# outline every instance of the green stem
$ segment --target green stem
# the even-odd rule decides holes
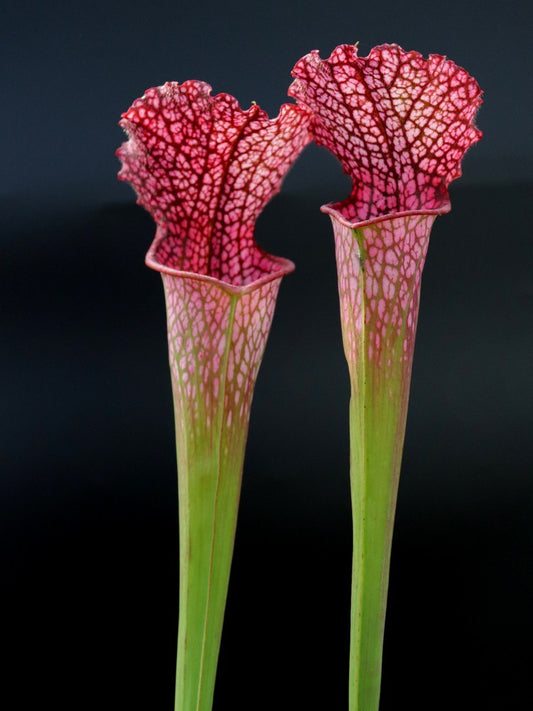
[[[343,341],[351,378],[350,427],[350,472],[353,522],[353,547],[349,698],[349,711],[378,711],[379,707],[384,633],[393,529],[406,421],[421,277],[433,216],[413,215],[385,218],[359,228],[352,228],[332,216],[336,245]]]
[[[210,711],[212,706],[217,665],[230,572],[238,510],[242,465],[237,462],[221,462],[220,453],[213,453],[187,468],[180,462],[179,470],[180,504],[180,612],[178,639],[175,711]]]
[[[366,405],[361,406],[361,398],[353,392],[350,407],[352,512],[353,518],[353,548],[349,707],[351,711],[376,711],[379,707],[383,644],[392,540],[399,474],[399,457],[392,433],[387,427],[379,399],[365,397]],[[369,425],[369,421],[381,420],[382,426],[374,427]],[[393,424],[394,416],[392,412],[389,423]]]
[[[207,417],[195,418],[183,429],[183,413],[176,412],[176,433],[178,457],[180,559],[180,612],[178,638],[175,711],[210,711],[212,707],[216,673],[234,544],[247,430],[236,422],[234,427],[227,428],[224,408],[228,361],[237,296],[232,296],[224,351],[221,359],[218,404],[213,422]]]

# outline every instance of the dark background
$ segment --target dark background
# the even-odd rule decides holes
[[[290,70],[300,56],[317,47],[325,58],[338,43],[360,41],[360,54],[387,40],[425,53],[444,53],[474,74],[486,94],[477,122],[486,135],[464,160],[464,176],[452,189],[453,213],[436,220],[425,273],[394,545],[384,662],[382,711],[404,707],[414,710],[523,708],[530,699],[532,492],[531,379],[533,278],[531,241],[533,161],[530,42],[531,10],[529,2],[349,2],[191,3],[133,2],[5,2],[1,20],[3,81],[0,270],[1,326],[1,488],[3,645],[11,662],[3,669],[2,706],[18,711],[49,704],[56,709],[172,709],[177,613],[177,516],[172,405],[167,362],[163,294],[160,278],[142,264],[155,228],[127,185],[117,182],[118,116],[149,86],[196,77],[235,95],[245,107],[254,99],[273,116],[286,98]],[[346,196],[348,184],[330,155],[309,146],[257,224],[257,240],[269,251],[294,259],[298,269],[283,284],[253,406],[239,526],[214,710],[346,708],[351,538],[348,475],[348,377],[341,346],[331,228],[319,205]]]

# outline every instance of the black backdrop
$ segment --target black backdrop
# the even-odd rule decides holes
[[[58,709],[171,709],[177,617],[177,515],[172,409],[167,363],[162,285],[142,263],[155,229],[127,186],[116,181],[119,114],[149,85],[197,77],[236,95],[245,107],[253,98],[273,115],[285,97],[291,67],[302,54],[317,47],[325,57],[337,43],[359,41],[362,55],[378,42],[396,41],[407,49],[444,53],[473,73],[487,93],[478,121],[486,136],[466,157],[463,177],[452,189],[453,212],[436,220],[424,276],[408,426],[397,515],[385,649],[382,709],[520,709],[529,699],[527,648],[531,634],[531,309],[533,298],[531,220],[533,146],[529,129],[531,106],[527,3],[451,2],[444,6],[386,1],[380,4],[275,2],[263,5],[190,3],[5,3],[2,48],[7,71],[4,83],[0,284],[2,311],[1,502],[4,645],[9,657],[1,694],[16,693],[5,708],[25,710],[46,702]],[[308,148],[258,222],[257,239],[268,251],[294,259],[298,270],[284,281],[254,400],[236,548],[214,709],[341,709],[346,707],[350,556],[351,543],[348,477],[348,378],[341,348],[331,227],[319,204],[345,196],[348,187],[335,161],[317,147]]]

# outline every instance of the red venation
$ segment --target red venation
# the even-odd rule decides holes
[[[467,72],[442,56],[432,55],[425,59],[415,51],[407,52],[397,45],[384,45],[373,48],[367,57],[357,57],[357,46],[341,45],[334,50],[329,59],[323,61],[315,50],[295,64],[293,72],[295,79],[288,93],[314,113],[315,141],[332,151],[341,162],[344,170],[353,179],[353,189],[349,198],[333,206],[349,222],[359,222],[396,212],[424,210],[443,211],[449,208],[447,188],[450,182],[461,175],[461,160],[465,151],[483,135],[472,123],[482,99],[478,84]]]
[[[164,237],[156,243],[155,258],[164,267],[213,277],[237,286],[246,285],[267,274],[280,271],[280,263],[258,247],[254,240],[254,224],[264,206],[280,188],[285,173],[312,137],[309,112],[304,108],[287,104],[283,105],[277,118],[271,120],[256,104],[243,112],[235,98],[225,93],[211,97],[211,87],[203,82],[192,80],[181,84],[170,82],[161,87],[151,88],[124,113],[120,123],[130,138],[116,153],[124,164],[118,178],[131,182],[138,196],[138,202],[152,214]]]

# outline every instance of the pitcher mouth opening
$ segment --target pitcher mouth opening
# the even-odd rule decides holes
[[[384,212],[363,220],[351,219],[345,216],[343,208],[350,202],[349,199],[341,202],[333,203],[329,203],[321,206],[320,210],[348,228],[353,229],[392,220],[392,219],[419,215],[434,215],[436,216],[448,213],[451,209],[451,202],[447,194],[439,206],[430,208],[421,208]]]
[[[209,282],[230,293],[240,295],[252,292],[265,284],[279,279],[295,270],[295,264],[290,260],[272,255],[257,247],[257,255],[262,258],[264,264],[251,269],[248,277],[243,279],[239,274],[239,280],[233,281],[206,273],[201,273],[193,269],[181,268],[179,257],[172,254],[172,250],[163,248],[167,242],[168,236],[166,230],[162,227],[158,227],[155,238],[145,257],[145,264],[151,269],[170,276]]]

